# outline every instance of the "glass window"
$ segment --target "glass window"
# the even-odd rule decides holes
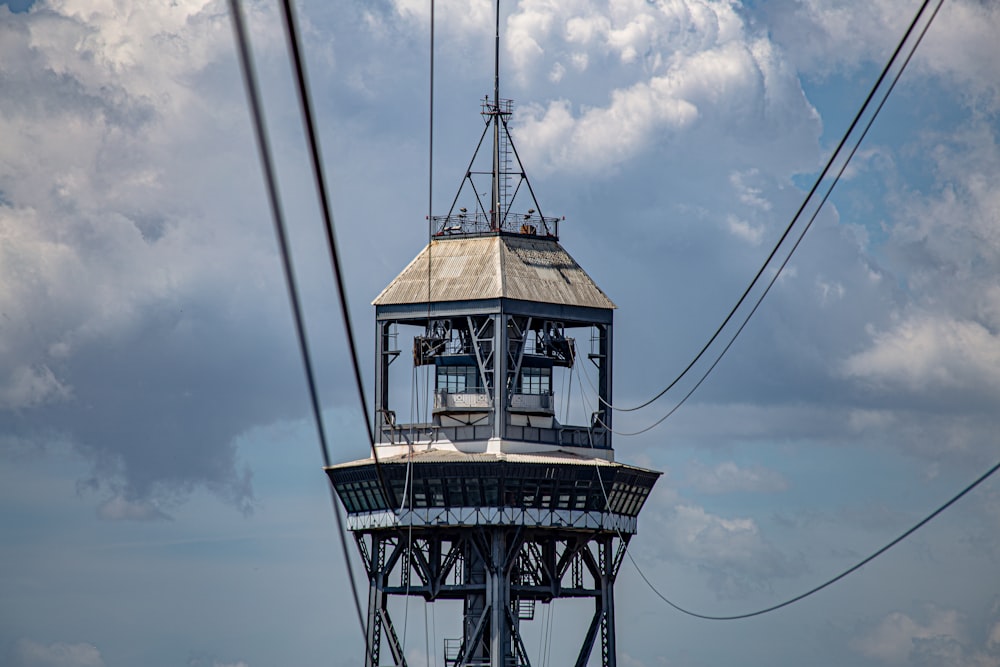
[[[462,479],[453,477],[446,479],[447,490],[448,494],[447,505],[453,507],[460,507],[465,505],[462,490]]]
[[[498,506],[499,494],[498,483],[496,479],[483,479],[485,505],[490,506]]]
[[[551,369],[547,368],[539,368],[525,367],[521,369],[518,389],[518,393],[529,394],[544,395],[551,394]]]
[[[431,505],[437,507],[443,507],[445,503],[442,480],[440,479],[431,479],[427,481],[430,491]]]
[[[478,370],[476,366],[437,366],[436,389],[450,393],[477,393],[481,390],[478,380]]]
[[[479,478],[472,477],[464,479],[468,496],[469,505],[475,507],[482,504],[482,496]]]

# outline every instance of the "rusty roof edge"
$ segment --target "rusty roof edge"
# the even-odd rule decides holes
[[[397,276],[390,281],[370,303],[375,306],[379,305],[380,301],[388,291],[393,288],[398,278],[408,272],[410,268],[416,264],[429,250],[433,241],[431,241],[405,266],[403,270],[398,273]]]

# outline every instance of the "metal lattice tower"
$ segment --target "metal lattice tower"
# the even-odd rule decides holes
[[[616,665],[614,584],[640,510],[660,473],[615,462],[611,434],[613,303],[558,242],[558,219],[543,217],[508,131],[511,102],[499,98],[499,67],[492,100],[482,100],[485,129],[448,214],[434,218],[435,232],[429,244],[376,299],[376,410],[378,467],[372,458],[332,466],[326,470],[348,515],[369,581],[366,666],[407,665],[403,647],[388,607],[391,598],[403,596],[462,602],[462,622],[443,646],[446,667],[529,667],[521,626],[534,620],[536,605],[563,599],[593,599],[594,612],[575,651],[575,667],[588,665],[599,638],[601,666]],[[402,356],[397,344],[402,340],[412,339],[412,365],[412,373],[425,366],[434,379],[428,423],[399,423],[390,402],[411,380],[390,372]],[[580,363],[593,365],[599,401],[593,414],[576,415],[584,424],[561,423],[557,408],[557,377],[570,378]],[[474,170],[479,149],[492,130],[491,169]],[[574,334],[591,337],[591,351],[580,360]],[[532,207],[514,212],[523,184]],[[488,202],[477,187],[476,176],[489,177]],[[571,421],[572,411],[566,408],[561,419]]]

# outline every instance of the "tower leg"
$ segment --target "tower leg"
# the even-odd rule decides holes
[[[613,537],[609,537],[599,543],[601,579],[600,583],[602,594],[601,592],[600,604],[602,608],[601,628],[602,648],[602,667],[616,667],[616,660],[615,611],[613,585],[615,577],[615,561],[613,551]]]
[[[511,654],[511,631],[509,622],[510,592],[510,580],[505,576],[506,566],[506,536],[504,530],[492,530],[490,536],[490,561],[487,568],[487,603],[490,608],[490,667],[508,667],[513,663]]]
[[[378,667],[380,658],[381,636],[381,610],[385,603],[385,594],[379,583],[383,576],[385,550],[383,541],[379,536],[372,534],[372,547],[370,551],[370,562],[365,564],[369,575],[369,595],[366,634],[367,648],[365,662],[365,667]]]

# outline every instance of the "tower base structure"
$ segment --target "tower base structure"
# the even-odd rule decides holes
[[[530,453],[467,452],[420,442],[406,453],[379,459],[384,488],[379,481],[375,463],[371,458],[330,467],[326,470],[348,513],[348,526],[355,536],[369,582],[366,667],[390,664],[404,666],[407,661],[387,604],[392,596],[418,596],[429,602],[448,599],[463,602],[461,637],[445,640],[444,657],[447,667],[528,667],[530,663],[521,632],[522,624],[534,620],[537,605],[568,598],[592,598],[594,610],[574,663],[578,667],[589,663],[599,636],[602,666],[616,665],[614,584],[641,508],[660,473],[599,458],[555,450]]]

